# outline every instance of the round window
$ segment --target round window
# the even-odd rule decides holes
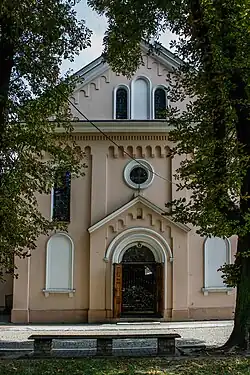
[[[148,178],[148,171],[144,168],[140,166],[139,167],[135,167],[131,170],[130,175],[130,180],[136,184],[141,184],[146,182]]]
[[[142,159],[136,159],[138,160],[133,160],[127,164],[124,170],[124,178],[126,183],[131,187],[137,189],[139,188],[142,189],[146,188],[152,183],[154,175],[152,166],[146,161]]]

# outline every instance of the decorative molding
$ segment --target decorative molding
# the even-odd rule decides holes
[[[105,73],[107,74],[103,74],[99,77],[104,78],[105,82],[106,83],[110,83],[110,77],[111,79],[110,75],[111,77],[110,70],[109,68]]]
[[[129,158],[128,154],[132,157],[138,159],[147,158],[152,158],[156,157],[163,158],[168,158],[170,155],[170,148],[164,144],[162,145],[150,146],[143,144],[140,143],[140,145],[120,146],[119,148],[118,146],[114,147],[113,145],[108,147],[108,157],[111,158]],[[153,149],[155,153],[152,152],[152,148]]]
[[[216,288],[212,287],[205,287],[200,290],[203,292],[204,296],[208,296],[209,293],[226,293],[227,295],[231,295],[233,293],[234,289],[235,288],[224,287],[220,287]]]
[[[172,251],[169,245],[165,239],[158,233],[148,228],[140,227],[130,228],[117,235],[111,243],[106,251],[105,255],[105,259],[112,260],[112,264],[121,263],[124,254],[127,249],[133,246],[139,242],[143,245],[147,247],[153,252],[156,262],[161,263],[166,263],[167,259],[166,250],[169,258],[172,258]]]
[[[153,211],[160,215],[162,215],[165,211],[160,208],[145,198],[143,196],[139,195],[112,213],[108,215],[101,220],[99,221],[95,224],[88,228],[88,232],[91,233],[98,229],[109,222],[113,219],[121,214],[136,204],[140,202],[141,203]],[[163,216],[164,220],[181,229],[185,232],[189,232],[191,229],[186,225],[179,223],[175,222],[168,216]]]
[[[78,93],[79,95],[81,91],[82,92],[84,93],[84,97],[89,97],[90,95],[90,84],[86,84],[84,87],[79,90],[78,89]]]
[[[85,66],[82,70],[82,74],[81,71],[80,71],[75,74],[84,79],[81,83],[77,84],[76,88],[75,88],[74,92],[84,89],[87,84],[91,83],[97,78],[103,77],[106,76],[106,80],[110,80],[110,75],[106,72],[110,69],[107,63],[104,63],[100,61],[98,63],[93,66],[93,68],[86,72],[84,72]]]
[[[109,84],[110,82],[110,70],[108,66],[104,64],[96,68],[96,70],[95,74],[93,74],[87,77],[81,84],[76,86],[76,88],[73,93],[73,95],[79,95],[80,92],[83,92],[85,97],[90,97],[91,93],[91,87],[95,86],[94,87],[95,90],[100,90],[101,88],[101,82],[102,82],[104,78],[104,83]],[[78,99],[78,103],[74,103],[76,104],[80,103],[79,102],[79,97]]]
[[[75,91],[83,88],[87,84],[99,76],[103,77],[111,73],[103,74],[110,70],[109,65],[104,61],[102,55],[96,59],[86,66],[82,68],[77,72],[76,71],[75,76],[83,79],[83,82],[79,83],[76,87]],[[161,46],[159,52],[160,53],[154,53],[149,55],[152,59],[158,62],[158,66],[161,64],[165,69],[171,71],[175,68],[178,68],[182,63],[182,61],[167,49]],[[142,41],[141,44],[141,48],[144,54],[148,56],[148,52],[149,47],[148,44]],[[107,77],[105,82],[109,83],[110,77]],[[120,74],[115,72],[116,76],[120,76]]]
[[[153,253],[156,261],[164,264],[164,306],[165,310],[167,307],[168,273],[168,263],[167,254],[171,263],[173,260],[172,251],[169,245],[165,239],[158,233],[149,228],[139,227],[128,229],[117,235],[111,242],[106,251],[104,259],[105,264],[110,262],[110,265],[121,262],[124,252],[130,247],[139,242],[143,245],[148,247]],[[113,295],[113,282],[111,281],[111,291],[111,295]],[[111,267],[111,280],[113,279],[113,267]],[[111,298],[111,311],[113,307],[113,302]]]
[[[182,61],[172,53],[170,51],[163,47],[161,47],[159,53],[155,52],[152,54],[149,55],[154,59],[172,71],[174,69],[172,68],[177,68],[181,66]],[[148,54],[148,51],[149,47],[145,42],[144,44],[142,41],[141,46],[142,51]]]
[[[168,141],[168,136],[164,135],[109,135],[109,139],[116,141]],[[66,137],[66,140],[79,141],[103,141],[107,140],[108,142],[107,138],[103,135],[70,135]],[[154,153],[152,153],[152,146],[145,146],[147,147],[151,147],[151,157],[154,157]],[[65,140],[65,135],[61,137]],[[59,138],[60,140],[60,135]]]
[[[67,294],[72,298],[75,292],[75,289],[43,289],[43,292],[46,298],[49,297],[49,294]]]

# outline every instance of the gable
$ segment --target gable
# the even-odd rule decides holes
[[[132,221],[137,219],[142,220],[149,219],[150,223],[150,226],[155,226],[156,222],[159,226],[159,230],[164,232],[166,227],[169,227],[169,225],[173,225],[186,232],[190,231],[189,227],[183,224],[174,222],[169,216],[163,216],[164,210],[163,210],[142,196],[139,195],[133,199],[109,215],[108,215],[93,225],[88,229],[89,233],[92,233],[102,227],[111,223],[113,226],[113,231],[115,232],[124,227],[128,225],[128,220]]]
[[[151,97],[155,88],[159,86],[167,87],[167,74],[180,63],[171,52],[163,48],[160,54],[148,55],[148,47],[144,44],[141,45],[143,56],[143,63],[133,77],[129,80],[124,76],[114,73],[106,62],[100,57],[88,65],[77,72],[76,75],[82,79],[82,83],[77,86],[71,98],[73,102],[87,118],[94,120],[109,120],[116,119],[115,112],[115,101],[116,89],[121,86],[127,90],[128,94],[128,119],[136,120],[140,119],[141,113],[136,113],[140,106],[135,102],[136,98],[141,97],[141,93],[143,89],[143,84],[145,87],[144,92],[147,90],[144,106],[149,106],[143,111],[148,113],[142,119],[153,120],[153,110]],[[73,116],[77,119],[84,120],[84,118],[72,107]]]

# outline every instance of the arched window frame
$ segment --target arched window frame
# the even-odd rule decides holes
[[[160,120],[161,119],[156,119],[155,116],[155,91],[158,89],[163,89],[165,91],[166,99],[166,109],[168,108],[170,103],[169,104],[169,99],[167,97],[167,91],[168,87],[165,85],[156,85],[158,86],[154,86],[152,90],[152,119],[156,120]]]
[[[207,276],[208,271],[207,268],[207,261],[206,246],[207,240],[212,237],[207,237],[204,242],[203,249],[203,260],[204,280],[204,286],[202,289],[204,296],[206,296],[210,293],[217,292],[224,292],[228,294],[229,296],[233,290],[233,288],[225,286],[212,287],[208,285]],[[227,255],[227,259],[226,263],[231,265],[232,261],[231,248],[231,243],[229,239],[227,238],[223,238],[226,244]]]
[[[43,290],[45,297],[48,297],[50,293],[51,294],[67,294],[68,292],[69,297],[73,297],[74,292],[75,294],[75,289],[73,288],[74,278],[74,243],[72,239],[67,233],[62,232],[58,232],[49,237],[46,246],[46,268],[45,285],[45,289],[43,289]],[[50,272],[49,255],[49,251],[51,250],[49,246],[51,241],[55,236],[62,236],[66,237],[69,241],[71,245],[71,264],[70,266],[71,270],[70,287],[66,289],[65,288],[59,289],[54,289],[50,288]]]
[[[117,93],[118,89],[122,88],[126,90],[127,92],[127,115],[128,113],[127,119],[130,119],[130,104],[131,100],[130,89],[128,85],[124,84],[121,84],[114,88],[113,95],[113,119],[117,119],[116,116],[116,101]]]
[[[152,83],[150,79],[147,76],[143,75],[138,75],[140,76],[136,76],[131,82],[131,119],[134,119],[134,86],[135,82],[139,79],[141,79],[145,80],[148,86],[147,98],[148,106],[147,120],[153,119],[152,118],[152,104],[151,97],[152,87]],[[145,118],[144,120],[142,119],[141,121],[145,121]],[[139,121],[141,120],[137,120]]]

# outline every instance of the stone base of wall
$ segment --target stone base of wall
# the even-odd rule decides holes
[[[28,314],[28,310],[16,310],[12,309],[11,320],[12,323],[82,323],[86,323],[88,320],[88,315],[87,310],[30,310]]]
[[[232,306],[233,307],[229,307],[207,308],[190,308],[189,311],[189,319],[196,320],[210,320],[215,319],[228,320],[233,319],[234,315],[234,307]]]
[[[11,322],[14,323],[28,323],[29,321],[29,314],[28,310],[12,309],[11,314]]]
[[[107,313],[106,310],[99,310],[89,309],[88,312],[88,323],[99,323],[103,322],[108,321],[111,319],[107,317]],[[110,316],[110,311],[109,314]]]
[[[174,310],[173,308],[172,313],[171,320],[175,321],[188,320],[189,318],[189,312],[188,308],[187,310]]]
[[[11,322],[14,323],[21,323],[25,324],[30,323],[101,323],[116,322],[120,319],[114,319],[112,310],[44,310],[30,310],[32,311],[12,309]],[[225,307],[223,308],[192,308],[188,310],[174,310],[168,309],[164,311],[164,317],[159,319],[161,321],[176,321],[199,320],[211,320],[215,319],[228,320],[233,319],[234,311],[234,307]]]

